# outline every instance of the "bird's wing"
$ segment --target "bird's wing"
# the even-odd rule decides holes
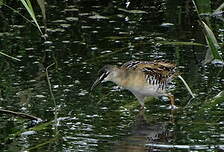
[[[162,86],[164,86],[174,75],[175,77],[175,64],[170,63],[161,61],[130,61],[122,65],[122,68],[125,68],[131,70],[139,70],[143,72],[144,72],[145,76],[146,76],[146,80],[151,84],[159,84]]]
[[[144,70],[145,68],[154,69],[152,70],[157,70],[159,72],[171,72],[175,69],[176,65],[171,63],[160,61],[130,61],[125,63],[120,67],[123,68],[131,70]]]

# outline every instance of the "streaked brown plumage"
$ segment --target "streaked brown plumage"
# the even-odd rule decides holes
[[[140,103],[143,108],[144,106],[144,99],[149,96],[159,97],[160,96],[166,96],[170,98],[171,104],[172,107],[175,108],[173,95],[167,92],[167,88],[168,84],[172,79],[174,77],[178,75],[175,71],[175,64],[165,62],[161,61],[130,61],[126,63],[125,63],[120,67],[109,65],[104,66],[99,72],[100,76],[94,83],[91,88],[92,89],[101,82],[111,81],[120,86],[132,92],[136,97]]]

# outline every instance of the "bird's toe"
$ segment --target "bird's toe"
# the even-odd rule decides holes
[[[170,105],[167,109],[169,109],[173,110],[178,109],[178,107],[174,105]]]

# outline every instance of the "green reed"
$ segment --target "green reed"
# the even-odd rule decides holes
[[[220,50],[220,46],[215,35],[210,27],[204,22],[202,17],[201,16],[197,6],[194,0],[192,0],[192,2],[194,6],[198,16],[199,21],[198,19],[200,25],[201,25],[204,36],[206,40],[206,42],[208,46],[208,51],[206,55],[206,57],[204,63],[205,64],[212,61],[213,60],[217,60],[223,62],[223,60],[219,52]],[[218,12],[224,7],[224,2],[219,8],[214,11],[215,12],[217,13]]]

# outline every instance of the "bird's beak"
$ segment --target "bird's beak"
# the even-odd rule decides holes
[[[105,78],[108,76],[109,72],[105,72],[107,73],[103,73],[99,78],[98,77],[91,87],[91,91],[98,85],[103,82],[105,82]]]
[[[91,87],[91,91],[97,86],[101,83],[100,78],[97,78],[96,80]]]

